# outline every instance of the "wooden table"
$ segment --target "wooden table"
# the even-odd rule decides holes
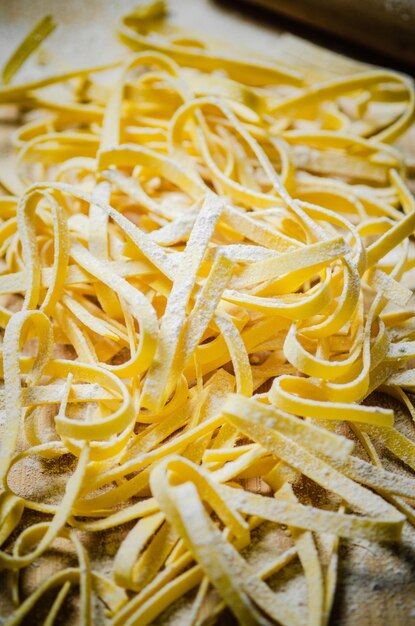
[[[407,525],[401,544],[388,544],[377,546],[363,541],[341,542],[339,581],[330,626],[409,626],[415,623],[415,530]],[[121,57],[125,50],[118,41],[114,32],[116,18],[136,4],[136,0],[112,2],[105,0],[67,0],[55,2],[51,0],[0,0],[0,63],[4,60],[11,49],[42,15],[52,13],[61,25],[53,37],[59,45],[54,47],[57,61],[63,69],[75,66],[99,63]],[[237,1],[234,7],[207,0],[170,0],[172,18],[178,23],[188,28],[200,29],[202,23],[204,34],[245,46],[254,53],[281,56],[287,41],[276,26],[275,21],[255,20],[251,10],[247,18]],[[106,536],[104,545],[100,536],[90,547],[93,564],[100,563],[108,573],[117,543],[116,530],[112,536]],[[24,582],[24,588],[33,589],[55,567],[70,558],[55,551],[47,563],[37,568],[31,565],[28,580]],[[7,594],[9,575],[1,575],[4,594],[0,606],[0,623],[11,607]],[[0,149],[7,149],[13,124],[3,121],[0,131]],[[16,478],[24,490],[31,480],[30,469],[25,468]],[[76,614],[68,609],[65,615],[60,617],[57,624],[76,624]],[[45,70],[32,64],[29,69],[22,70],[21,79],[40,74]],[[223,626],[235,623],[231,615],[227,612],[219,620]],[[275,537],[275,545],[280,544],[282,537]],[[173,623],[183,626],[177,616]],[[98,619],[97,624],[105,623],[103,617]],[[272,550],[272,538],[267,540]],[[296,601],[295,594],[289,601]],[[394,408],[401,411],[395,403]]]

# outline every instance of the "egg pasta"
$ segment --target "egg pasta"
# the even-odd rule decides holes
[[[122,19],[117,31],[132,52],[121,62],[58,73],[27,83],[18,83],[18,70],[54,28],[52,17],[43,18],[3,67],[0,104],[24,105],[27,121],[14,132],[15,170],[0,176],[5,193],[0,198],[0,325],[2,329],[0,408],[2,423],[0,466],[0,567],[9,573],[14,608],[4,624],[16,626],[38,614],[44,597],[53,597],[42,624],[52,626],[74,588],[79,595],[79,624],[97,624],[92,598],[99,597],[111,626],[146,626],[185,596],[189,609],[180,624],[201,625],[207,610],[213,620],[227,607],[242,625],[325,626],[328,622],[336,587],[339,540],[360,538],[374,542],[399,541],[405,523],[415,524],[415,442],[395,419],[397,401],[407,410],[406,421],[413,420],[415,333],[413,294],[415,203],[409,187],[405,156],[394,144],[413,124],[415,107],[413,81],[398,72],[355,66],[355,73],[318,77],[318,68],[251,58],[169,26],[163,1],[144,4]],[[66,483],[58,499],[23,492],[15,478],[26,464],[67,467]],[[59,540],[70,546],[78,563],[56,571],[28,595],[20,594],[25,568],[42,561]],[[307,615],[267,582],[298,559],[307,585]],[[260,552],[253,565],[246,556],[256,531],[267,525],[288,532],[290,545],[271,554]],[[110,573],[103,574],[88,555],[87,538],[110,531],[119,538]],[[326,495],[327,506],[301,499],[304,480]],[[383,468],[381,449],[387,449],[408,471]],[[380,403],[376,390],[394,399]],[[65,99],[54,90],[65,84]]]

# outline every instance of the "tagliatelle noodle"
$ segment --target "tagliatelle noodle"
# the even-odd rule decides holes
[[[52,17],[43,18],[4,65],[0,101],[37,111],[14,134],[16,165],[0,178],[7,195],[0,196],[0,325],[2,329],[0,408],[2,427],[0,458],[0,566],[13,572],[11,589],[16,608],[4,623],[10,626],[38,617],[44,595],[57,589],[42,623],[52,626],[65,609],[66,598],[73,587],[79,587],[79,622],[86,626],[95,623],[93,594],[102,600],[112,626],[146,626],[183,597],[189,608],[188,626],[201,623],[207,611],[214,620],[227,606],[242,624],[327,625],[336,589],[339,542],[344,540],[399,541],[404,523],[415,524],[415,444],[388,406],[374,404],[372,391],[386,392],[405,407],[413,420],[415,336],[413,294],[415,203],[408,184],[405,155],[392,143],[413,124],[415,107],[412,80],[395,72],[339,63],[337,74],[310,61],[295,67],[283,62],[245,59],[230,49],[170,26],[163,1],[146,3],[121,20],[120,39],[137,52],[111,64],[69,71],[19,85],[14,75],[55,27]],[[57,539],[73,546],[79,566],[62,568],[22,598],[20,576],[31,563],[40,564]],[[35,463],[67,464],[66,488],[48,499],[15,480]],[[307,585],[306,618],[298,603],[288,601],[266,581],[298,558]],[[85,538],[99,532],[119,538],[110,576],[103,576],[88,555]],[[252,533],[271,526],[277,540],[281,526],[288,526],[291,547],[255,552]],[[301,501],[303,476],[327,495],[329,506]],[[407,468],[407,473],[383,468],[382,446]],[[53,90],[65,83],[67,99]],[[248,561],[246,549],[257,555],[254,566]]]

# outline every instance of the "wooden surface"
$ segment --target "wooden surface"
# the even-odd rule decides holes
[[[410,626],[415,623],[415,530],[406,525],[402,543],[377,546],[366,541],[342,542],[340,551],[339,582],[330,626]],[[136,4],[136,0],[111,1],[103,0],[0,0],[0,64],[4,61],[8,52],[43,14],[53,13],[62,25],[48,45],[62,69],[109,60],[121,56],[124,50],[118,42],[113,31],[116,17]],[[204,33],[242,45],[253,51],[279,57],[284,51],[280,34],[273,24],[246,18],[236,2],[234,9],[206,0],[172,0],[170,4],[173,20],[185,27],[200,29],[202,24]],[[92,564],[110,574],[111,562],[119,541],[119,533],[125,534],[127,528],[105,534],[97,534],[94,542],[89,545]],[[31,592],[54,568],[73,561],[73,555],[55,550],[37,567],[32,565],[21,581],[23,593]],[[19,467],[14,479],[22,493],[29,495],[36,481],[49,468],[25,465]],[[261,540],[263,550],[279,552],[287,540],[284,531],[277,533],[271,529]],[[6,150],[13,125],[13,112],[3,110],[0,137],[0,149]],[[305,585],[299,569],[297,578],[299,582],[287,591],[287,602],[305,603]],[[11,576],[0,573],[2,592],[0,618],[4,618],[12,608],[7,594]],[[165,616],[164,623],[185,625],[185,607],[176,607]],[[56,623],[61,624],[76,624],[75,598]],[[62,489],[66,479],[66,468],[62,467],[53,473],[53,481],[57,492]],[[44,68],[32,65],[22,72],[22,80],[29,75],[41,74]],[[394,403],[399,417],[415,437],[414,428]],[[225,626],[235,623],[231,615],[227,613],[220,616],[220,623]],[[105,622],[102,610],[98,608],[95,623],[99,626]],[[26,623],[34,626],[41,617],[41,609],[39,617]],[[278,585],[284,585],[285,581],[278,580]],[[386,463],[393,464],[392,459],[386,459]]]
[[[390,1],[386,0],[306,0],[245,0],[279,12],[282,14],[341,37],[382,54],[386,54],[399,61],[405,61],[415,66],[415,1],[409,0]]]

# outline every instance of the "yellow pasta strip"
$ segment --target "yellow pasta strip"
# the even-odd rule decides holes
[[[223,409],[226,416],[231,416],[233,423],[239,418],[251,420],[252,428],[256,428],[260,437],[272,441],[272,434],[275,429],[319,453],[332,458],[341,459],[348,455],[352,448],[348,440],[328,432],[296,418],[289,414],[265,405],[253,399],[248,401],[234,395],[228,397]]]
[[[53,626],[58,613],[70,589],[71,584],[68,580],[62,585],[61,589],[56,597],[48,614],[44,622],[44,626]]]
[[[240,288],[250,286],[257,283],[266,281],[275,277],[287,274],[287,280],[295,280],[295,277],[289,277],[291,273],[295,273],[299,268],[312,267],[314,273],[326,263],[335,259],[344,254],[347,250],[340,239],[310,245],[300,251],[296,251],[268,260],[252,265],[248,268],[231,283],[234,288]]]
[[[378,408],[374,412],[372,407],[342,403],[329,402],[325,401],[324,391],[318,399],[319,389],[314,386],[307,386],[307,382],[297,378],[286,376],[281,376],[274,381],[269,397],[271,402],[279,408],[297,415],[319,419],[329,419],[355,421],[363,423],[372,423],[378,426],[391,426],[393,422],[393,411],[386,409]],[[304,397],[308,390],[309,394]]]
[[[177,340],[183,329],[187,304],[191,293],[199,266],[222,209],[222,203],[212,195],[208,195],[204,201],[197,218],[177,272],[167,303],[160,330],[155,358],[147,376],[143,390],[142,402],[145,407],[152,409],[160,409],[168,396],[177,377],[176,372],[183,362],[183,356],[177,354]]]
[[[4,66],[2,73],[3,84],[8,84],[24,62],[50,33],[51,34],[56,27],[52,16],[44,16],[23,41]]]
[[[302,532],[295,528],[290,528],[291,534],[295,542],[298,556],[304,570],[307,582],[308,590],[308,618],[307,623],[311,626],[318,626],[322,623],[323,617],[324,593],[323,576],[322,567],[320,562],[316,545],[311,532],[308,531]],[[278,499],[286,499],[294,502],[297,500],[293,491],[291,485],[285,485],[274,495]]]
[[[230,318],[224,314],[216,316],[215,320],[223,336],[229,352],[235,372],[237,391],[244,396],[251,397],[253,390],[253,385],[248,356],[245,345],[240,334]]]
[[[36,383],[40,377],[45,366],[51,355],[52,341],[52,334],[50,322],[43,313],[35,311],[23,311],[14,315],[8,324],[4,339],[3,359],[5,391],[5,410],[7,417],[7,428],[2,438],[0,462],[0,481],[4,482],[9,466],[16,447],[23,410],[19,362],[19,349],[22,335],[29,324],[34,325],[39,334],[39,351],[30,375],[32,383]]]

